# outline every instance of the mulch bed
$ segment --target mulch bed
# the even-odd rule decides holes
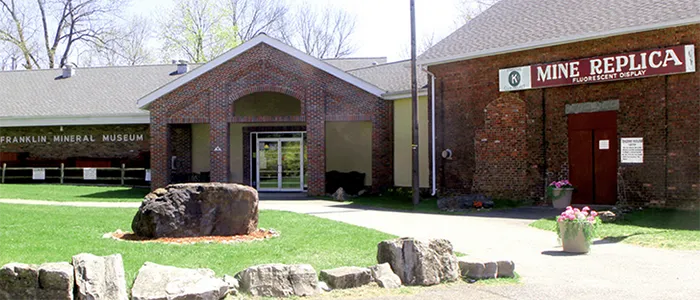
[[[193,237],[171,238],[167,237],[161,238],[151,238],[141,237],[133,233],[118,230],[114,232],[108,233],[103,236],[105,238],[111,238],[122,241],[126,241],[144,243],[159,243],[184,245],[202,243],[212,243],[229,244],[262,240],[277,237],[281,234],[273,229],[259,229],[248,235],[226,236],[213,236]]]

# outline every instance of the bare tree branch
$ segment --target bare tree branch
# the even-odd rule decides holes
[[[355,27],[356,17],[340,9],[329,7],[323,10],[319,11],[307,3],[298,7],[295,18],[295,31],[288,37],[286,41],[299,48],[308,54],[321,58],[335,57],[334,58],[346,56],[354,52],[355,48],[351,41],[351,37],[354,32]]]

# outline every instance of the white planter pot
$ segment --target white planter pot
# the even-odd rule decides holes
[[[573,188],[553,188],[552,191],[552,203],[554,208],[561,209],[565,208],[571,204],[572,195],[574,190]]]
[[[583,232],[583,228],[569,225],[569,227],[563,223],[559,223],[559,227],[562,245],[564,252],[575,253],[588,253],[590,250],[590,244],[586,240]],[[577,231],[575,234],[567,233],[566,230],[573,230]]]

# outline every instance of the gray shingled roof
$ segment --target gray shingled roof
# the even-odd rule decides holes
[[[149,65],[145,66],[83,68],[76,69],[75,76],[68,78],[61,78],[62,70],[55,69],[39,70],[6,71],[0,72],[0,118],[15,117],[32,117],[98,115],[102,116],[109,115],[137,114],[148,115],[147,111],[140,110],[137,106],[137,100],[152,91],[182,75],[170,75],[177,70],[177,65]]]
[[[388,94],[410,93],[411,85],[410,60],[403,60],[405,61],[400,61],[363,68],[347,71],[349,73],[366,81],[380,88],[388,91]],[[417,76],[417,81],[419,90],[427,85],[427,74],[419,69]]]
[[[334,66],[335,67],[344,71],[367,67],[372,66],[378,64],[383,64],[387,62],[387,57],[364,57],[362,58],[336,58],[324,59],[323,61]]]
[[[439,62],[493,54],[507,48],[536,48],[559,39],[576,40],[595,37],[608,33],[621,33],[638,31],[644,27],[667,27],[686,24],[700,23],[700,0],[525,0],[502,0],[441,41],[421,55],[420,61],[424,63]]]

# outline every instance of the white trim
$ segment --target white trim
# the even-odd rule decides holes
[[[620,35],[649,31],[700,23],[700,16],[688,19],[671,21],[667,22],[650,25],[644,25],[618,29],[603,32],[578,35],[532,42],[519,45],[496,48],[439,58],[423,60],[419,62],[421,65],[428,66],[443,64],[483,57],[491,56],[546,47],[586,41],[596,39]]]
[[[382,95],[382,99],[387,100],[398,100],[402,99],[411,98],[412,96],[410,92],[411,91],[407,92],[389,93]],[[423,89],[418,92],[418,97],[423,97],[428,95],[428,93],[427,89]]]
[[[258,36],[232,49],[209,62],[193,70],[181,77],[152,92],[138,100],[137,105],[143,109],[147,109],[150,103],[205,73],[230,60],[245,52],[259,44],[264,43],[313,66],[374,95],[380,97],[385,91],[361,79],[343,71],[323,61],[309,55],[264,34],[259,34]]]
[[[150,118],[149,114],[124,114],[122,115],[108,115],[72,116],[68,115],[64,116],[49,116],[27,117],[14,117],[0,118],[0,127],[16,127],[39,126],[59,126],[82,125],[110,125],[133,124],[150,124]]]

